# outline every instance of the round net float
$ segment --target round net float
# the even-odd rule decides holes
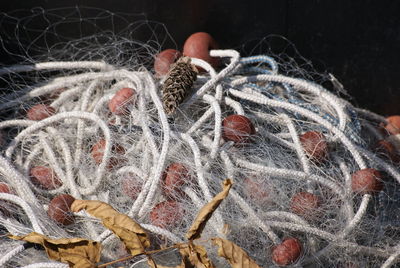
[[[67,90],[67,88],[61,87],[57,89],[56,89],[50,93],[46,95],[43,97],[45,102],[49,101],[50,102],[54,101],[55,100],[60,97],[60,96],[63,92]]]
[[[300,137],[300,141],[304,150],[309,157],[314,160],[318,162],[321,162],[325,160],[328,156],[328,145],[326,139],[323,134],[323,133],[316,131],[307,131],[307,132],[301,135]]]
[[[184,164],[180,163],[171,163],[165,170],[163,173],[162,182],[162,188],[164,196],[168,199],[174,199],[179,200],[184,197],[183,187],[188,184],[192,184],[192,178],[187,168]]]
[[[92,157],[96,164],[100,164],[102,162],[106,145],[106,140],[104,139],[100,139],[99,141],[95,143],[92,147],[91,152]]]
[[[377,170],[371,168],[368,168],[360,170],[352,174],[351,179],[352,179],[351,184],[352,190],[357,193],[362,194],[370,194],[378,192],[382,190],[384,186],[381,173]]]
[[[180,51],[173,49],[167,49],[162,51],[155,56],[154,66],[155,74],[161,77],[164,76],[169,72],[171,65],[177,61],[178,59],[182,57],[182,53]]]
[[[60,194],[55,197],[50,201],[47,212],[49,217],[53,220],[62,225],[70,225],[70,224],[74,223],[74,218],[71,211],[71,206],[72,204],[75,200],[75,198],[68,194]]]
[[[219,67],[220,63],[220,59],[216,57],[211,57],[209,53],[210,50],[219,48],[218,44],[210,34],[203,32],[197,32],[188,37],[184,44],[183,49],[183,55],[185,56],[202,59],[207,62],[215,68]],[[202,70],[200,67],[199,69],[201,72]]]
[[[224,139],[228,141],[232,141],[238,144],[242,144],[246,143],[250,141],[252,135],[256,134],[255,128],[253,124],[250,119],[245,116],[241,115],[235,115],[237,114],[228,116],[222,121],[223,131],[222,135]]]
[[[385,157],[386,157],[395,163],[398,163],[400,160],[400,155],[398,151],[392,143],[387,140],[379,140],[375,145],[374,147],[375,151],[377,154],[381,154]]]
[[[8,194],[12,193],[12,192],[8,184],[1,182],[0,183],[0,193],[8,193]]]
[[[11,215],[11,213],[8,208],[9,207],[9,203],[8,205],[7,201],[0,200],[0,213],[1,213],[6,217],[10,215]],[[1,182],[0,183],[0,193],[13,194],[13,192],[10,188],[8,184]]]
[[[131,198],[132,200],[136,200],[142,189],[142,182],[135,174],[129,173],[123,176],[121,184],[123,193],[127,196]]]
[[[114,144],[111,148],[111,154],[113,154],[108,160],[107,164],[107,168],[110,170],[118,166],[119,165],[123,164],[124,159],[121,157],[124,155],[125,151],[124,147],[118,144]],[[100,139],[99,141],[92,146],[91,153],[93,159],[98,166],[103,161],[106,145],[106,140],[104,139]]]
[[[393,135],[400,134],[400,116],[398,115],[394,115],[386,118],[387,124],[383,126],[389,134]]]
[[[35,166],[30,169],[30,178],[33,184],[41,188],[48,190],[53,190],[58,188],[62,186],[62,182],[52,168],[44,166]]]
[[[306,192],[299,192],[294,195],[291,199],[290,206],[291,211],[296,214],[300,216],[302,216],[309,219],[315,218],[319,213],[319,209],[321,205],[321,198],[318,196],[312,193]]]
[[[173,200],[166,200],[155,205],[150,213],[150,220],[153,225],[162,228],[170,230],[175,228],[181,224],[184,214],[182,207],[182,204],[177,201]]]
[[[134,89],[130,88],[123,88],[119,90],[118,90],[108,104],[109,109],[113,114],[118,115],[125,115],[129,113],[129,106],[133,104],[135,102],[136,96],[136,92]]]
[[[276,265],[281,266],[286,266],[294,263],[298,260],[302,253],[302,246],[299,240],[295,238],[288,238],[283,240],[280,244],[274,247],[272,251],[272,259]]]
[[[30,108],[27,112],[27,117],[28,119],[37,121],[42,120],[51,116],[55,114],[55,112],[56,112],[54,108],[48,105],[44,104],[37,104]]]
[[[260,206],[265,206],[270,205],[274,202],[273,197],[271,193],[272,190],[265,181],[258,178],[247,178],[244,180],[243,187],[243,191],[245,196],[252,202]]]

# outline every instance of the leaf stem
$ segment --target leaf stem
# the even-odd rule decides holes
[[[176,244],[174,245],[166,248],[150,251],[144,252],[137,255],[132,255],[128,256],[109,262],[98,265],[97,268],[102,268],[107,266],[110,265],[120,262],[126,261],[138,256],[143,255],[149,255],[164,251],[173,248],[178,248],[178,247],[183,244]]]

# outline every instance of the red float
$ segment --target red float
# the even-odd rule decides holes
[[[37,186],[47,190],[53,190],[59,188],[62,184],[62,182],[51,168],[43,166],[36,166],[30,169],[30,177],[32,182]]]
[[[191,181],[191,177],[188,170],[184,164],[180,163],[171,163],[165,170],[163,174],[162,181],[162,187],[164,195],[167,199],[179,199],[185,197],[182,189],[185,184],[189,181]]]
[[[0,182],[0,193],[6,193],[11,194],[11,190],[8,184],[4,183],[5,182]]]
[[[307,132],[306,132],[300,136],[300,141],[304,150],[309,157],[314,160],[318,162],[325,161],[328,155],[328,145],[325,137],[322,133],[315,131],[309,131]]]
[[[387,157],[392,161],[396,163],[400,162],[400,155],[399,153],[393,144],[388,141],[384,140],[379,140],[375,145],[375,152],[379,154],[382,154]]]
[[[287,238],[280,244],[273,248],[272,253],[272,259],[275,263],[276,264],[280,266],[286,266],[292,264],[298,260],[301,255],[302,251],[302,246],[299,240],[295,238]]]
[[[259,181],[261,180],[247,178],[244,182],[243,187],[244,194],[245,194],[250,201],[260,206],[265,206],[273,203],[272,196],[271,198],[270,192],[265,183],[266,182]]]
[[[52,107],[48,105],[42,104],[38,104],[32,107],[27,111],[27,115],[28,119],[37,121],[42,120],[51,116],[55,114],[55,109]]]
[[[169,71],[172,64],[176,62],[181,56],[182,58],[182,53],[174,49],[167,49],[163,51],[156,55],[155,59],[154,66],[155,71],[158,76],[162,76],[166,75]]]
[[[136,92],[134,89],[130,88],[123,88],[116,92],[116,93],[111,100],[110,100],[108,104],[109,110],[113,113],[117,115],[125,115],[129,114],[129,106],[132,104],[136,101]]]
[[[106,144],[106,140],[104,139],[100,139],[97,143],[92,146],[91,154],[96,164],[100,164],[102,161],[104,154]],[[123,160],[120,158],[115,156],[111,156],[107,165],[107,169],[112,169],[117,166],[121,164],[122,164]],[[112,146],[111,151],[112,153],[117,154],[121,156],[125,153],[125,149],[121,146],[117,144]]]
[[[142,189],[142,183],[140,179],[135,175],[131,173],[127,173],[122,179],[122,189],[123,193],[129,197],[133,200],[136,200]]]
[[[71,206],[72,204],[75,200],[75,198],[68,194],[62,194],[53,198],[50,203],[48,209],[48,216],[55,221],[63,225],[68,225],[73,223],[74,219],[73,215],[71,211]]]
[[[386,130],[388,132],[393,135],[400,134],[400,116],[398,115],[393,115],[395,116],[390,116],[386,118],[387,122],[387,124],[383,126]]]
[[[2,214],[7,217],[11,215],[10,209],[9,211],[10,206],[9,202],[4,200],[0,200],[0,214]],[[0,183],[0,193],[14,194],[10,188],[7,183],[1,182]]]
[[[211,57],[209,51],[213,49],[218,49],[219,47],[217,43],[210,34],[203,32],[198,32],[191,35],[185,42],[182,55],[201,59],[207,62],[215,68],[217,68],[220,64],[220,59],[216,57]]]
[[[150,220],[152,224],[156,226],[161,228],[170,229],[174,228],[180,224],[182,220],[183,216],[183,210],[180,203],[172,200],[168,200],[157,204],[152,210],[150,214]]]
[[[247,142],[250,140],[251,136],[255,134],[255,129],[253,123],[246,116],[240,115],[234,114],[236,115],[231,115],[225,118],[222,123],[223,128],[222,135],[225,140],[232,141],[236,143],[242,144]]]
[[[307,192],[300,192],[298,193],[297,193],[292,197],[290,207],[292,212],[298,215],[303,216],[306,218],[311,218],[317,215],[318,213],[318,209],[321,205],[321,201],[320,197],[314,194]]]
[[[383,188],[382,176],[380,172],[374,169],[370,168],[366,168],[358,171],[352,174],[352,189],[355,193],[364,194],[372,194],[372,193],[381,191]]]

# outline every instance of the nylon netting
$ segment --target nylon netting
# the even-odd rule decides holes
[[[151,233],[154,248],[184,241],[184,235],[200,208],[221,190],[221,182],[229,177],[235,183],[227,198],[214,214],[202,235],[203,240],[216,236],[224,237],[235,242],[263,267],[274,267],[270,251],[286,237],[296,237],[303,245],[302,256],[294,265],[298,267],[347,267],[352,264],[361,267],[389,267],[396,264],[399,253],[399,192],[400,174],[398,168],[386,158],[370,149],[371,144],[383,138],[377,126],[386,119],[371,112],[357,108],[321,85],[331,86],[338,93],[345,92],[338,81],[332,76],[315,72],[308,61],[299,62],[284,52],[273,54],[268,48],[268,37],[252,50],[242,51],[247,57],[232,49],[210,51],[211,56],[222,58],[222,67],[216,70],[203,60],[193,59],[191,63],[207,71],[199,75],[189,98],[180,106],[172,119],[167,117],[162,106],[160,91],[163,81],[155,77],[152,65],[155,56],[166,43],[173,44],[172,38],[161,24],[147,21],[140,15],[124,16],[101,10],[72,8],[48,11],[39,9],[2,15],[2,49],[21,63],[0,68],[2,91],[0,109],[3,120],[0,124],[3,142],[0,160],[0,181],[10,185],[15,194],[0,193],[0,198],[10,213],[0,213],[0,232],[20,235],[35,231],[53,237],[85,237],[101,242],[103,246],[102,262],[109,261],[126,255],[119,240],[95,219],[84,213],[76,213],[74,224],[64,227],[56,224],[46,213],[50,201],[56,194],[67,193],[79,199],[101,200],[133,218]],[[154,206],[165,199],[162,193],[161,180],[164,169],[171,163],[182,163],[188,168],[191,178],[184,189],[186,197],[178,200],[185,211],[178,224],[161,228],[152,224],[149,214]],[[24,246],[22,242],[0,236],[0,267],[64,267],[68,266],[49,260],[43,250]],[[251,143],[241,146],[222,139],[221,121],[230,114],[246,115],[253,123],[256,131]],[[351,174],[363,168],[374,168],[386,174],[383,190],[375,194],[358,195],[351,190]],[[298,137],[306,131],[318,131],[324,134],[329,144],[329,161],[317,163],[307,157]],[[302,217],[290,210],[291,197],[302,190],[319,195],[322,201],[317,210],[318,217]],[[117,91],[125,86],[137,91],[137,102],[129,106],[129,115],[119,116],[110,113],[107,104]],[[50,167],[63,183],[58,189],[42,190],[30,181],[30,168],[39,165]],[[55,109],[56,114],[40,121],[26,119],[26,110],[38,103],[46,103]],[[91,153],[92,146],[101,139],[105,139],[104,155],[99,163],[95,162]],[[174,250],[155,255],[170,266],[179,261]],[[128,177],[139,190],[133,200],[124,191],[124,182]],[[115,266],[138,267],[146,265],[145,259],[137,258]],[[229,267],[216,254],[212,247],[206,247],[217,267]],[[249,187],[250,179],[264,194],[254,197],[254,188]],[[127,28],[113,29],[116,20],[126,21]],[[107,168],[111,159],[120,163],[114,168]],[[122,147],[123,154],[112,149],[115,145]],[[94,35],[82,36],[82,29]],[[32,25],[43,25],[35,30]]]

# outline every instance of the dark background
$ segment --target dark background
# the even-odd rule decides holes
[[[222,48],[232,48],[243,49],[260,40],[271,34],[283,36],[292,42],[303,57],[312,61],[316,69],[321,72],[329,72],[334,74],[353,98],[351,101],[358,106],[370,109],[383,115],[400,114],[400,1],[372,1],[370,0],[356,1],[340,0],[336,1],[300,0],[273,1],[225,0],[190,0],[184,1],[168,0],[123,0],[117,1],[95,0],[76,1],[70,0],[49,1],[37,0],[29,0],[17,1],[0,1],[0,11],[8,13],[17,9],[30,9],[34,7],[41,7],[46,10],[62,7],[84,6],[105,9],[113,12],[134,13],[150,20],[161,22],[165,25],[175,42],[166,41],[163,48],[174,47],[181,48],[185,40],[192,32],[205,31],[213,35]],[[4,63],[10,60],[4,51],[0,51],[0,61]],[[126,27],[120,23],[116,20],[113,26],[117,31],[119,27]],[[80,35],[85,35],[84,28]],[[127,16],[128,20],[136,18]],[[65,31],[72,30],[65,27]]]

